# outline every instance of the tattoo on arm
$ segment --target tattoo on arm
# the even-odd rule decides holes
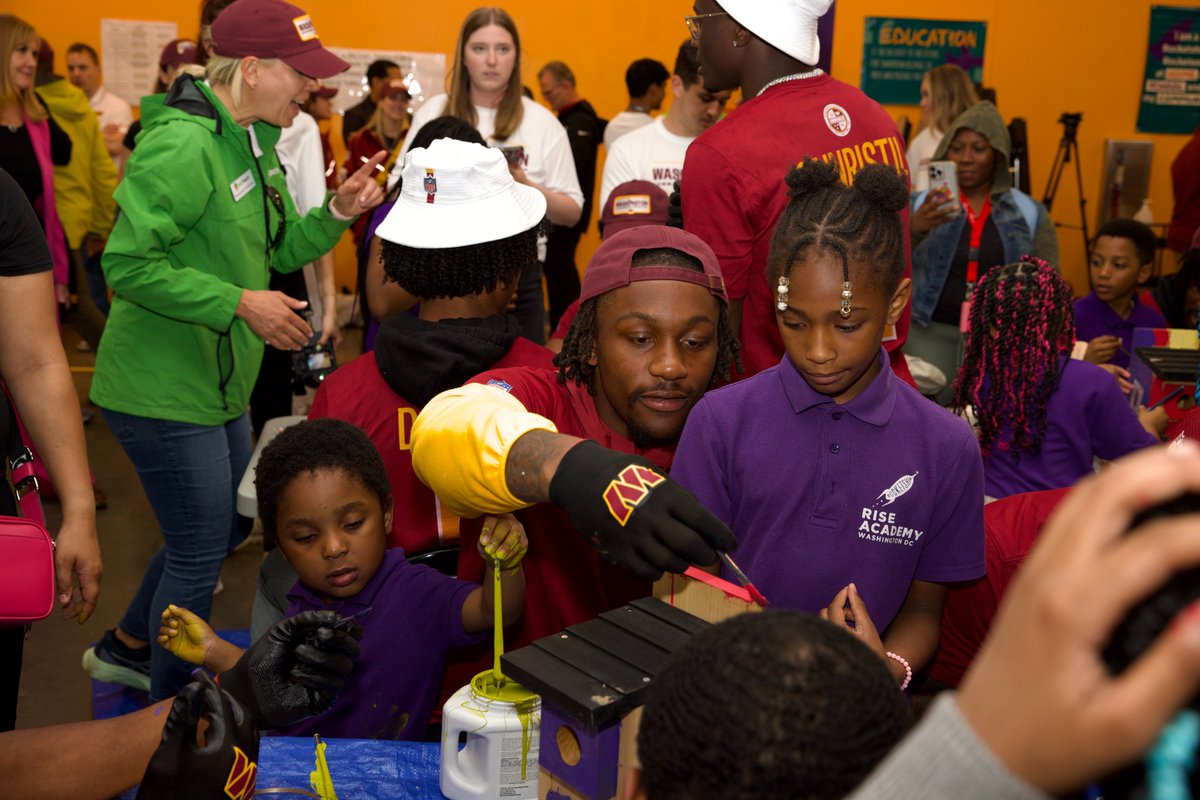
[[[518,498],[526,502],[535,503],[548,501],[550,483],[565,453],[581,440],[577,438],[542,430],[533,430],[520,437],[509,451],[505,471],[505,478],[509,491]]]

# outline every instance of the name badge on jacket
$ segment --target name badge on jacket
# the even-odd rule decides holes
[[[230,185],[233,198],[235,202],[239,201],[255,187],[256,183],[251,170],[247,170],[234,181]]]

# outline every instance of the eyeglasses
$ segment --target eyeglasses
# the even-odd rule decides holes
[[[279,191],[269,184],[265,186],[265,195],[274,208],[278,216],[278,221],[276,227],[275,233],[271,238],[269,244],[270,249],[275,250],[282,240],[286,225],[286,213],[284,201]]]
[[[684,17],[685,22],[693,39],[699,39],[701,28],[700,20],[707,18],[718,16],[728,15],[728,12],[721,11],[711,13],[695,15],[689,15]]]

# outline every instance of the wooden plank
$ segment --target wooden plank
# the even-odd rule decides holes
[[[644,690],[653,676],[568,631],[555,637],[547,637],[534,642],[534,646],[542,649],[579,671],[625,695],[638,693]]]
[[[684,630],[694,635],[710,627],[711,624],[677,607],[671,606],[655,597],[646,597],[634,601],[632,605],[666,622]]]
[[[757,604],[732,597],[714,587],[681,575],[667,574],[654,584],[652,595],[667,604],[701,619],[714,624],[742,613],[757,612],[763,610]]]
[[[593,729],[617,718],[623,712],[616,706],[623,696],[614,689],[596,681],[538,647],[531,645],[502,656],[502,667],[504,674],[541,696],[545,703],[551,704],[573,719]]]
[[[691,638],[691,633],[667,623],[648,613],[633,606],[625,606],[601,614],[600,617],[650,642],[655,643],[671,652],[675,651]]]
[[[566,631],[601,648],[652,676],[656,675],[664,667],[671,657],[671,652],[656,644],[645,640],[604,619],[598,618],[569,627]]]

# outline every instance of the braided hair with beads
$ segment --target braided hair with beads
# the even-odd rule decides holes
[[[1021,453],[1038,454],[1047,429],[1047,405],[1060,380],[1062,360],[1074,343],[1074,320],[1072,294],[1069,286],[1052,264],[1027,255],[1018,263],[990,269],[973,292],[964,362],[954,386],[952,408],[961,411],[970,405],[978,421],[978,433],[981,449],[986,456],[994,446],[1003,451],[1012,450],[1018,461]]]
[[[873,273],[866,277],[890,296],[904,276],[906,261],[904,232],[899,213],[907,205],[909,196],[905,180],[892,168],[885,165],[870,165],[855,173],[851,187],[844,186],[837,164],[807,157],[786,176],[789,200],[775,228],[767,263],[767,280],[786,308],[788,277],[793,265],[809,251],[831,251],[841,259],[843,274],[842,317],[849,316],[853,290],[849,268],[850,260],[871,265]]]

